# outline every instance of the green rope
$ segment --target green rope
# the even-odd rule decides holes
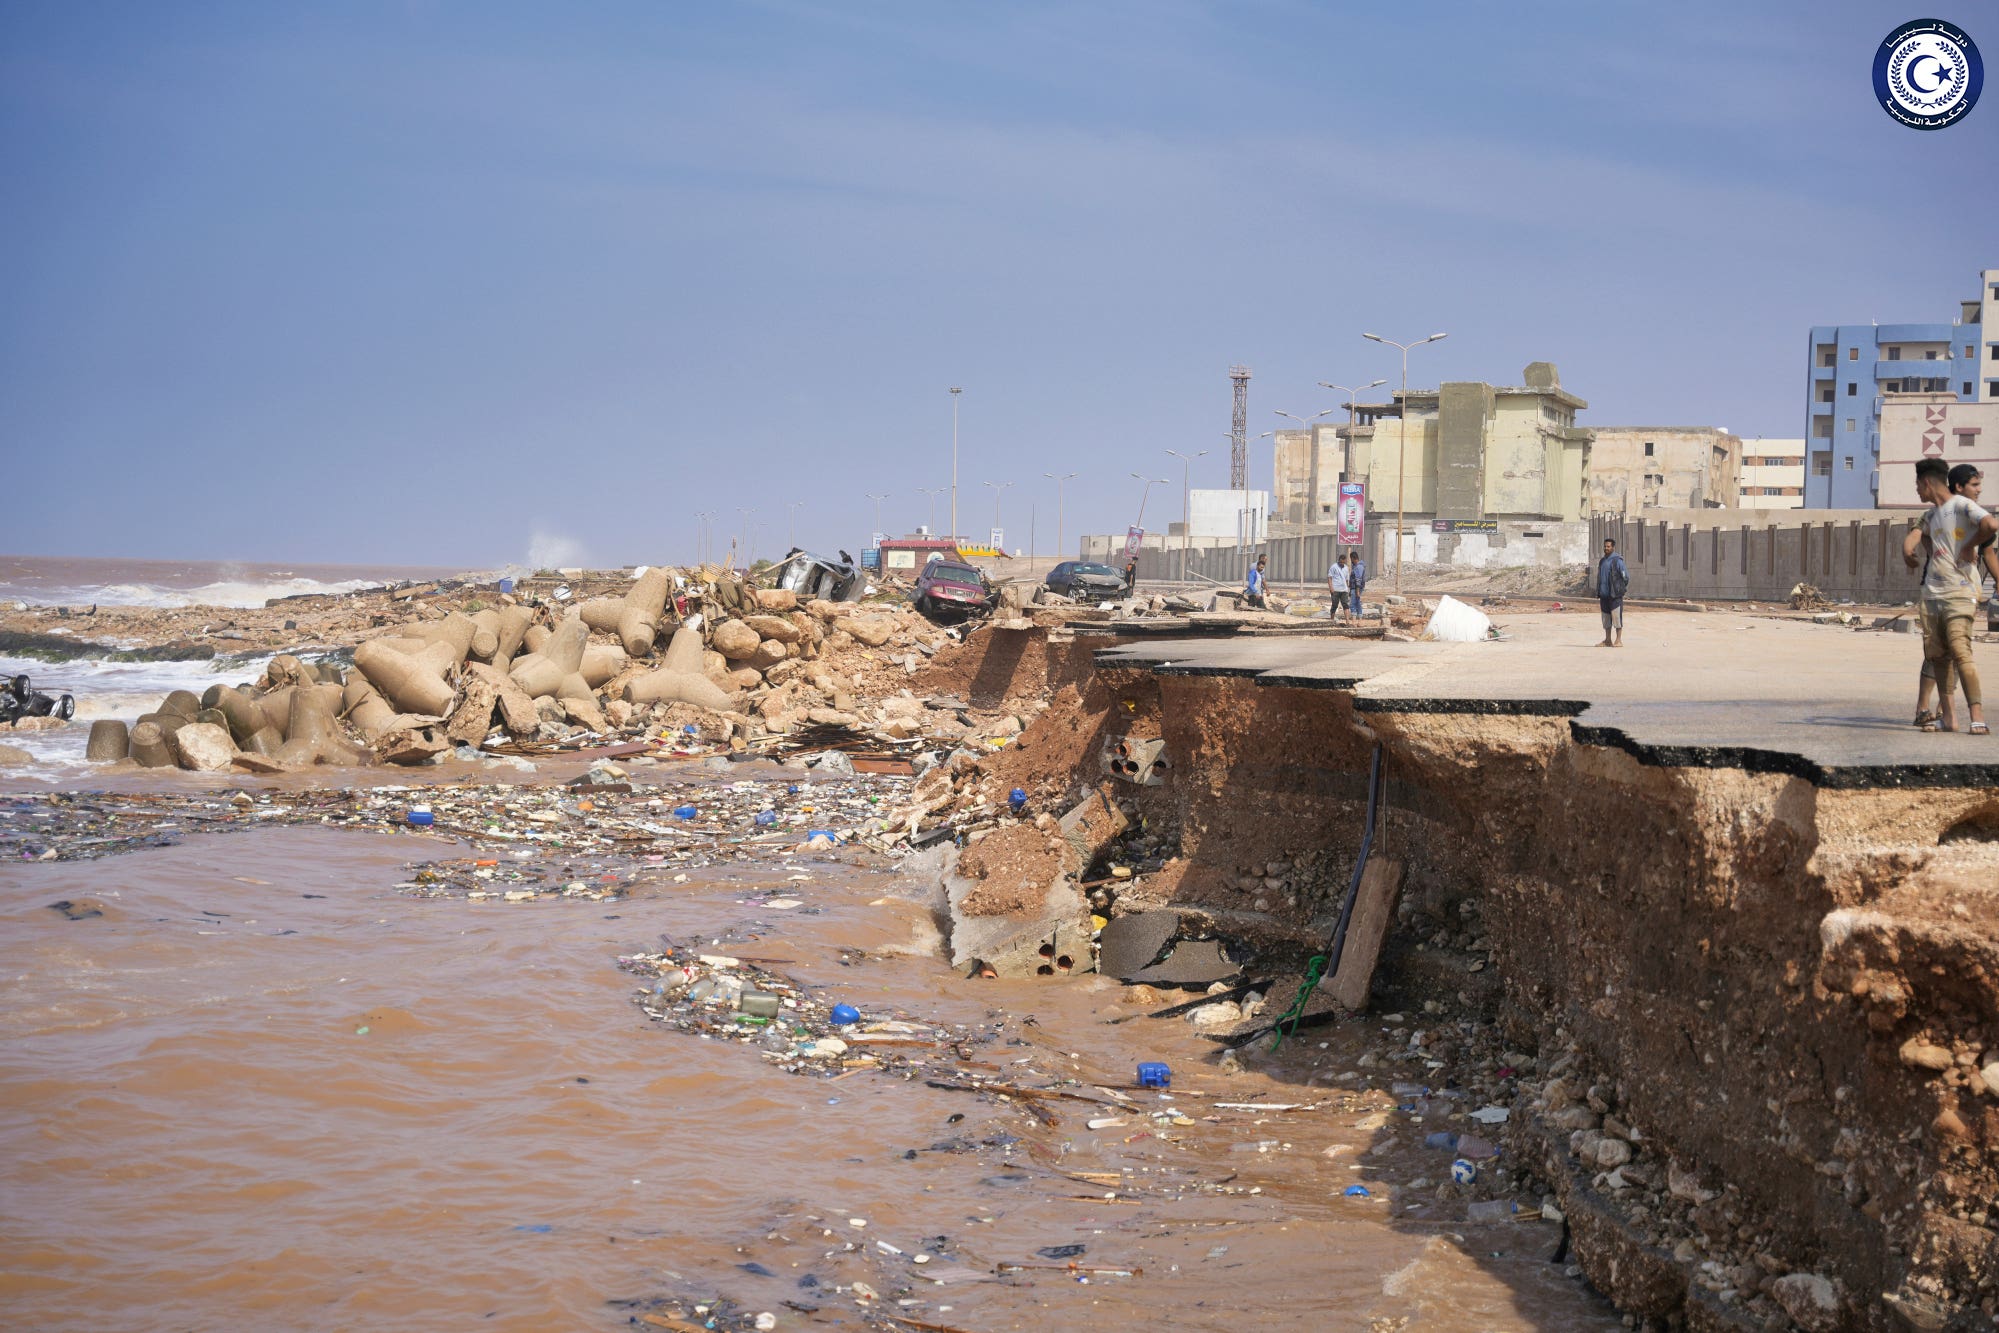
[[[1312,991],[1320,980],[1327,961],[1326,955],[1314,955],[1310,960],[1302,983],[1292,1006],[1275,1021],[1273,1040],[1269,1049],[1274,1052],[1282,1043],[1287,1022],[1294,1033]]]

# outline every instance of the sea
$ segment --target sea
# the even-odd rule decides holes
[[[427,566],[152,560],[0,555],[0,608],[63,607],[256,608],[275,598],[356,591],[401,582],[523,573],[520,567],[490,570]],[[190,689],[198,694],[217,681],[255,679],[269,662],[268,655],[223,655],[213,660],[184,662],[127,662],[89,656],[53,663],[0,654],[0,679],[26,674],[37,691],[74,697],[77,719],[131,718],[153,709],[171,690]],[[7,734],[5,740],[35,757],[34,776],[52,780],[83,769],[87,727],[72,727],[59,732]]]

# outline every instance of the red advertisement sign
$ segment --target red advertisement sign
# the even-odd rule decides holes
[[[1336,516],[1336,541],[1343,545],[1361,545],[1364,538],[1366,495],[1364,483],[1349,482],[1340,484]]]
[[[1136,527],[1129,527],[1123,558],[1128,561],[1136,556],[1144,535],[1144,529]]]

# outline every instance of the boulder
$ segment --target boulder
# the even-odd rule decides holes
[[[173,741],[176,763],[183,769],[202,772],[220,771],[229,767],[237,749],[225,726],[195,721],[174,732]]]
[[[527,738],[534,735],[541,720],[537,712],[535,700],[526,694],[508,674],[496,667],[475,663],[468,665],[466,675],[468,692],[476,681],[485,681],[493,687],[493,698],[501,725],[515,738]]]
[[[893,623],[884,616],[857,616],[844,621],[843,628],[856,640],[870,647],[878,647],[887,643],[893,632]]]
[[[762,640],[745,659],[746,664],[760,672],[783,662],[789,654],[787,645],[779,640]]]
[[[773,611],[789,611],[798,607],[798,599],[795,591],[787,589],[766,589],[758,588],[754,593],[756,604],[763,609]]]
[[[286,765],[275,759],[252,751],[240,751],[231,758],[233,767],[248,772],[260,774],[275,774],[289,771]]]
[[[765,640],[774,640],[789,645],[797,642],[806,637],[805,631],[791,620],[775,615],[752,615],[741,622]]]
[[[757,649],[762,637],[744,621],[728,619],[715,627],[712,641],[714,648],[729,659],[747,659]]]
[[[576,698],[570,697],[561,700],[567,720],[592,732],[600,732],[607,729],[608,722],[594,697]]]
[[[0,744],[0,768],[24,766],[33,763],[34,757],[32,753],[20,747],[6,744]]]

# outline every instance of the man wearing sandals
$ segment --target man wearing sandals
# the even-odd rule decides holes
[[[1941,717],[1933,719],[1926,714],[1918,723],[1926,730],[1956,730],[1953,685],[1961,682],[1968,710],[1970,734],[1984,735],[1990,731],[1983,717],[1980,680],[1973,660],[1970,637],[1981,581],[1980,550],[1999,535],[1999,520],[1967,497],[1950,491],[1948,466],[1940,458],[1925,458],[1916,463],[1917,495],[1931,507],[1904,541],[1904,562],[1911,569],[1919,568],[1922,553],[1928,556],[1918,608],[1923,630],[1925,656],[1936,679]]]
[[[1603,554],[1596,571],[1596,590],[1599,597],[1601,618],[1605,637],[1598,646],[1621,647],[1623,623],[1623,602],[1630,581],[1629,570],[1621,555],[1617,553],[1615,540],[1606,538],[1603,545]]]

